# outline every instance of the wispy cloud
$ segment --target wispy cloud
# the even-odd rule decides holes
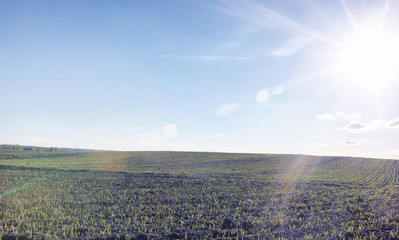
[[[360,115],[354,114],[347,114],[340,112],[336,114],[335,114],[328,113],[322,114],[316,116],[316,119],[321,120],[333,120],[338,119],[340,118],[351,122],[341,129],[352,133],[365,133],[376,130],[382,128],[395,129],[399,129],[399,119],[395,119],[391,121],[389,121],[382,119],[378,119],[368,122],[361,121],[362,117]]]
[[[347,140],[342,143],[342,144],[347,145],[360,145],[365,144],[363,143],[367,140],[363,139],[349,139],[351,140]]]
[[[242,46],[242,44],[237,42],[224,42],[221,44],[231,47],[238,47]]]
[[[357,121],[353,121],[351,122],[343,128],[341,129],[348,132],[355,133],[366,133],[374,130],[383,125],[384,121],[380,119],[376,120],[375,120],[369,123],[364,123]]]
[[[376,130],[382,128],[394,129],[399,129],[399,118],[389,121],[382,119],[377,119],[372,121],[366,122],[362,121],[363,117],[361,115],[357,114],[339,112],[337,113],[326,113],[320,114],[315,117],[317,120],[330,121],[341,119],[350,122],[344,127],[340,129],[348,132],[355,133],[365,133]],[[348,145],[351,144],[351,140],[348,140]]]
[[[247,61],[252,59],[250,57],[242,56],[232,56],[214,55],[162,55],[167,58],[186,59],[192,60],[211,61]]]
[[[308,146],[313,147],[326,147],[327,145],[328,144],[320,143],[312,143],[308,144]]]
[[[278,86],[274,87],[274,88],[272,92],[272,95],[279,95],[283,93],[284,93],[285,90],[283,86]]]
[[[316,116],[316,119],[321,120],[335,120],[336,118],[333,114],[327,113],[323,114],[321,114]]]
[[[358,114],[354,114],[339,112],[337,113],[336,114],[337,118],[341,118],[345,120],[351,121],[355,120],[359,120],[363,118],[359,115]]]
[[[261,102],[265,102],[270,98],[270,94],[269,94],[268,90],[264,89],[265,90],[261,90],[257,92],[256,97],[256,101]]]
[[[330,120],[343,119],[348,121],[361,120],[362,118],[360,115],[356,114],[351,114],[340,112],[336,113],[328,113],[320,114],[316,116],[316,119],[321,120]]]
[[[392,153],[392,155],[391,153],[392,157],[399,159],[399,150],[394,151],[397,153]]]
[[[312,39],[304,37],[304,36],[297,35],[288,39],[278,48],[271,52],[271,55],[276,56],[290,56],[294,54],[301,49],[307,45],[312,41]]]
[[[229,104],[224,104],[219,107],[217,111],[218,115],[225,116],[229,115],[236,111],[237,111],[237,110],[239,106],[239,105],[235,103],[231,103]]]

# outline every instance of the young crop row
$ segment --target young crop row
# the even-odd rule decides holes
[[[46,153],[42,159],[36,155],[26,157],[24,152],[13,152],[18,157],[11,159],[4,158],[0,160],[0,239],[119,239],[317,239],[392,239],[399,238],[399,201],[398,162],[387,160],[289,155],[147,152],[130,153],[119,152],[68,153],[69,155],[52,156]]]
[[[322,158],[313,166],[312,179],[320,181],[363,184],[367,185],[378,184],[399,184],[399,162],[396,160],[370,159],[357,158],[325,157],[327,158]]]
[[[127,236],[135,236],[141,233],[147,236],[160,237],[178,233],[181,238],[190,235],[196,236],[215,235],[226,236],[237,230],[242,224],[247,230],[255,223],[260,211],[256,201],[247,198],[266,195],[271,190],[265,190],[264,186],[249,179],[238,179],[232,176],[227,176],[223,178],[190,178],[185,176],[118,174],[78,173],[62,173],[61,175],[53,174],[47,175],[45,180],[21,190],[2,196],[2,211],[0,217],[1,222],[0,229],[4,236],[12,235],[17,236],[23,235],[29,238],[64,238],[91,237],[105,237],[110,236],[114,233]],[[229,216],[234,223],[222,229]],[[24,175],[29,175],[33,172],[19,171]],[[210,229],[220,229],[215,232],[211,234]],[[13,178],[8,174],[8,179]]]
[[[259,239],[288,239],[293,238],[308,239],[334,239],[352,235],[365,238],[373,234],[377,238],[399,237],[398,233],[399,219],[398,186],[388,185],[381,187],[366,187],[355,184],[336,184],[305,182],[287,184],[267,182],[260,178],[237,176],[233,175],[194,177],[181,175],[117,173],[103,174],[96,172],[56,172],[25,170],[14,170],[6,172],[1,170],[2,180],[6,177],[9,181],[1,182],[1,190],[9,189],[12,182],[18,182],[21,188],[1,196],[0,205],[0,234],[4,239],[14,236],[22,236],[28,239],[84,239],[105,238],[113,236],[136,239],[142,237],[154,239],[172,238],[177,239]]]
[[[44,152],[42,158],[37,152],[32,155],[27,155],[25,151],[19,152],[0,152],[0,165],[61,170],[85,170],[105,172],[152,173],[198,175],[217,174],[229,174],[258,175],[278,181],[285,178],[290,174],[294,174],[296,180],[302,180],[354,182],[364,184],[399,184],[399,161],[392,160],[334,157],[321,157],[298,155],[275,155],[253,154],[207,153],[169,152],[86,152],[82,153],[64,152],[50,153]],[[8,158],[11,154],[14,158]]]

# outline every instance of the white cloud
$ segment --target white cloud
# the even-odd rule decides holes
[[[316,116],[317,119],[322,120],[334,120],[334,116],[336,118],[343,118],[343,119],[351,121],[351,122],[341,129],[352,133],[366,133],[384,127],[390,129],[394,128],[398,128],[399,130],[399,119],[395,119],[391,121],[387,121],[382,119],[377,119],[367,123],[360,121],[361,120],[361,116],[356,114],[345,114],[341,112],[334,115],[330,114],[323,114]]]
[[[396,119],[391,121],[387,123],[386,122],[386,127],[391,128],[399,128],[399,119]]]
[[[283,87],[281,86],[277,86],[273,89],[272,94],[273,95],[279,95],[283,93],[285,91]]]
[[[383,123],[384,121],[380,119],[376,120],[375,120],[369,123],[364,123],[357,121],[353,121],[343,128],[342,129],[348,132],[355,133],[364,133],[372,131],[383,125]]]
[[[367,125],[366,124],[355,121],[352,122],[345,127],[346,129],[355,130],[367,128]]]
[[[218,109],[218,114],[224,116],[229,115],[236,111],[237,111],[237,110],[239,106],[235,103],[230,103],[232,104],[225,104],[221,105]]]
[[[335,120],[336,118],[333,114],[327,113],[323,114],[321,114],[316,116],[316,119],[321,120]]]
[[[268,91],[264,89],[265,90],[261,90],[257,92],[256,97],[256,101],[261,102],[266,102],[270,97],[270,95]]]
[[[174,124],[169,124],[164,127],[164,134],[166,137],[173,138],[177,135],[178,131],[178,129],[176,125]]]
[[[256,94],[256,101],[261,102],[265,102],[269,100],[272,94],[273,95],[279,95],[283,93],[284,92],[284,88],[281,86],[275,86],[272,91],[265,89],[259,90]]]

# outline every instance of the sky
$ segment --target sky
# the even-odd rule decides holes
[[[399,1],[306,0],[262,1],[193,0],[165,1],[18,1],[0,1],[0,144],[12,144],[133,151],[144,150],[199,151],[303,154],[353,156],[399,159],[399,71],[397,66],[399,50],[395,43],[399,40]]]

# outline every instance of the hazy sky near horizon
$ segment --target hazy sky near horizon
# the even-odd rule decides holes
[[[399,1],[305,1],[299,0],[265,1],[47,1],[0,1],[0,144],[17,144],[43,146],[72,147],[112,150],[164,150],[281,153],[299,153],[323,155],[343,155],[390,158],[399,158],[399,72],[397,67],[399,52],[393,43],[399,39]]]

